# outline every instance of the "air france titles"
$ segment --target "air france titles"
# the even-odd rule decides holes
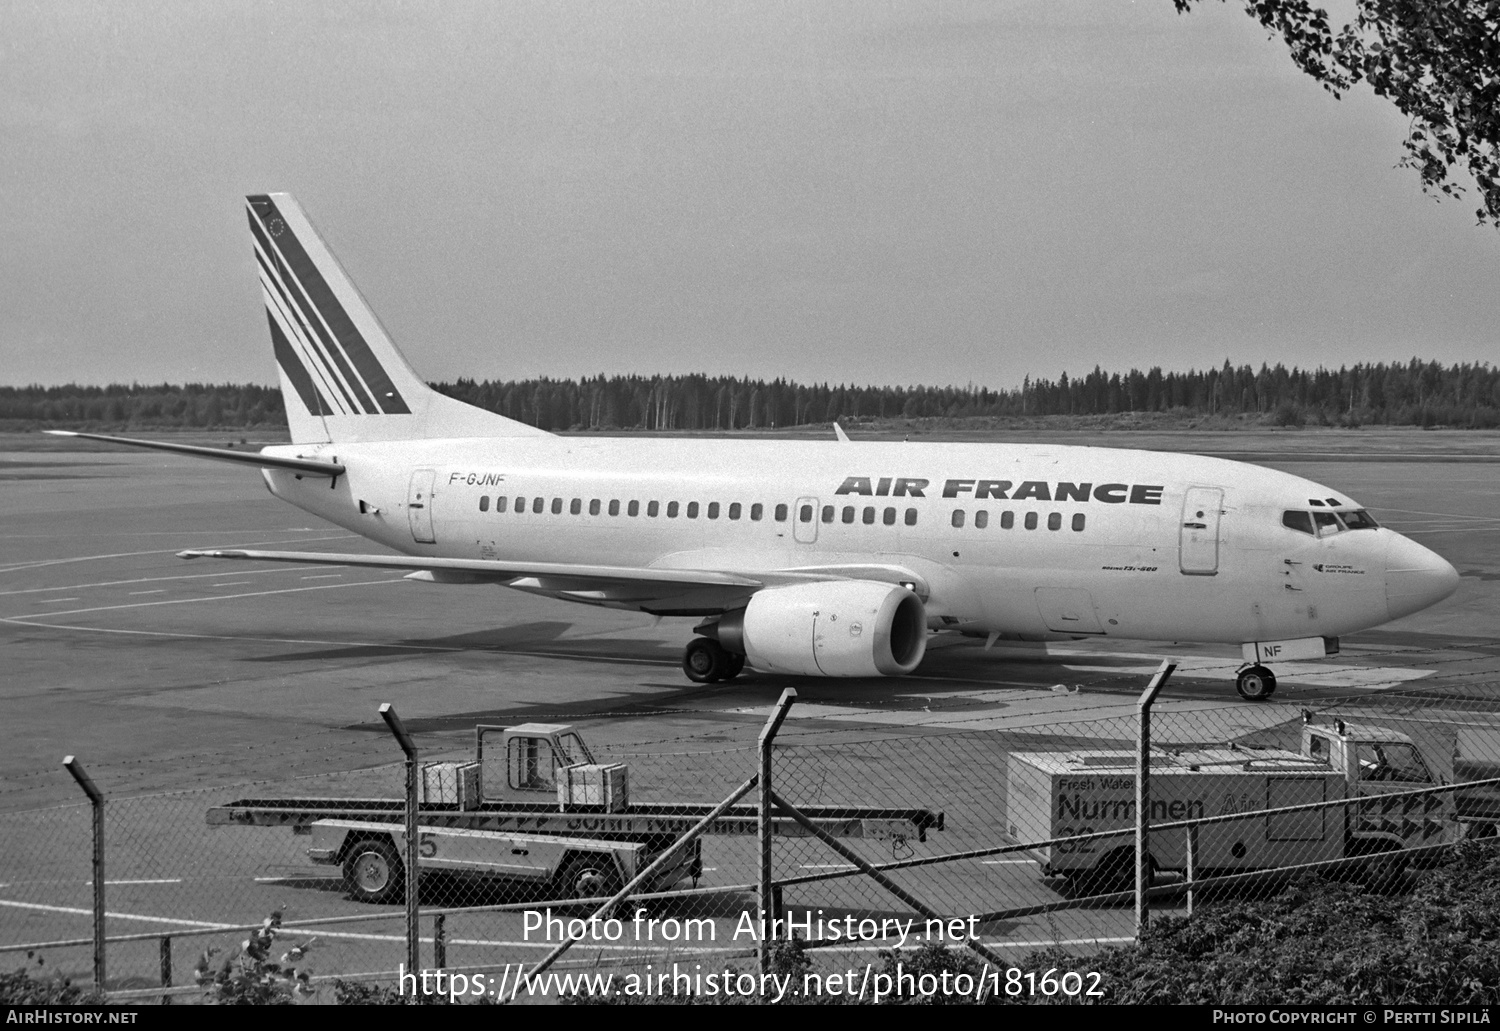
[[[941,497],[950,499],[969,496],[976,500],[1064,502],[1098,502],[1110,504],[1160,505],[1165,486],[1161,485],[1056,481],[1013,481],[994,479],[948,479],[943,482]],[[888,497],[926,497],[925,491],[932,483],[928,479],[909,477],[872,477],[850,476],[845,479],[834,494]]]

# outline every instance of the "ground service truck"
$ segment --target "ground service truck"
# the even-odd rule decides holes
[[[1326,725],[1304,721],[1299,751],[1239,745],[1151,755],[1150,820],[1152,824],[1239,814],[1244,818],[1202,825],[1196,833],[1194,866],[1198,876],[1282,867],[1367,855],[1365,877],[1386,882],[1399,876],[1413,855],[1409,850],[1454,841],[1460,832],[1453,792],[1383,800],[1384,795],[1453,783],[1453,751],[1421,748],[1413,738],[1394,729],[1336,721]],[[1017,842],[1039,841],[1135,827],[1135,755],[1134,751],[1012,752],[1008,766],[1007,824]],[[1103,889],[1123,888],[1134,874],[1134,840],[1125,835],[1040,848],[1036,854],[1045,877],[1066,877]],[[1151,863],[1156,870],[1186,870],[1188,836],[1180,829],[1152,834]],[[1266,815],[1265,810],[1351,798],[1362,799],[1354,804]],[[1425,859],[1437,857],[1435,851],[1414,854]]]
[[[420,770],[418,864],[424,873],[434,871],[533,886],[556,898],[591,898],[615,893],[714,808],[713,802],[639,803],[631,799],[627,766],[597,762],[581,736],[568,725],[532,723],[514,727],[479,726],[474,761],[427,764]],[[385,904],[402,898],[405,876],[404,800],[388,798],[260,798],[234,801],[208,810],[209,826],[285,826],[312,839],[305,853],[315,863],[340,866],[352,897]],[[943,828],[943,814],[925,809],[808,806],[802,809],[820,828],[838,837],[925,842],[927,832]],[[639,890],[663,890],[691,877],[695,885],[703,870],[700,838],[691,843]],[[707,835],[756,835],[757,806],[741,804],[731,807],[708,826]],[[786,816],[774,818],[774,834],[805,837],[807,830]]]

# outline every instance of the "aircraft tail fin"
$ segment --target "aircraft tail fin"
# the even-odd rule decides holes
[[[503,437],[546,435],[544,431],[449,398],[432,389],[412,369],[296,201],[287,193],[248,195],[247,209],[262,291],[293,442],[385,440],[488,436]]]

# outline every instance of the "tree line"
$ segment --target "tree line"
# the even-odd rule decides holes
[[[1440,425],[1476,428],[1500,426],[1500,368],[1484,363],[1446,365],[1414,359],[1407,363],[1360,364],[1332,370],[1225,364],[1208,370],[1106,372],[1099,367],[1083,376],[1027,379],[1017,388],[837,385],[692,374],[672,376],[599,376],[580,379],[472,380],[432,384],[448,396],[547,430],[631,429],[700,431],[779,428],[841,421],[1002,419],[1161,413],[1195,417],[1245,417],[1276,425]],[[0,420],[22,424],[218,428],[286,424],[277,388],[237,384],[135,385],[0,387]]]

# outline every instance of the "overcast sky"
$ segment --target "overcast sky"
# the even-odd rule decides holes
[[[301,201],[418,371],[432,379],[692,372],[851,382],[1016,385],[1024,377],[1109,368],[1279,362],[1309,366],[1428,357],[1451,363],[1500,357],[1500,232],[1474,227],[1472,199],[1434,204],[1396,163],[1405,120],[1365,87],[1338,103],[1302,74],[1235,2],[1177,17],[1169,0],[1044,0],[1040,2],[596,3],[0,2],[0,383],[275,381],[241,197],[286,189]]]

